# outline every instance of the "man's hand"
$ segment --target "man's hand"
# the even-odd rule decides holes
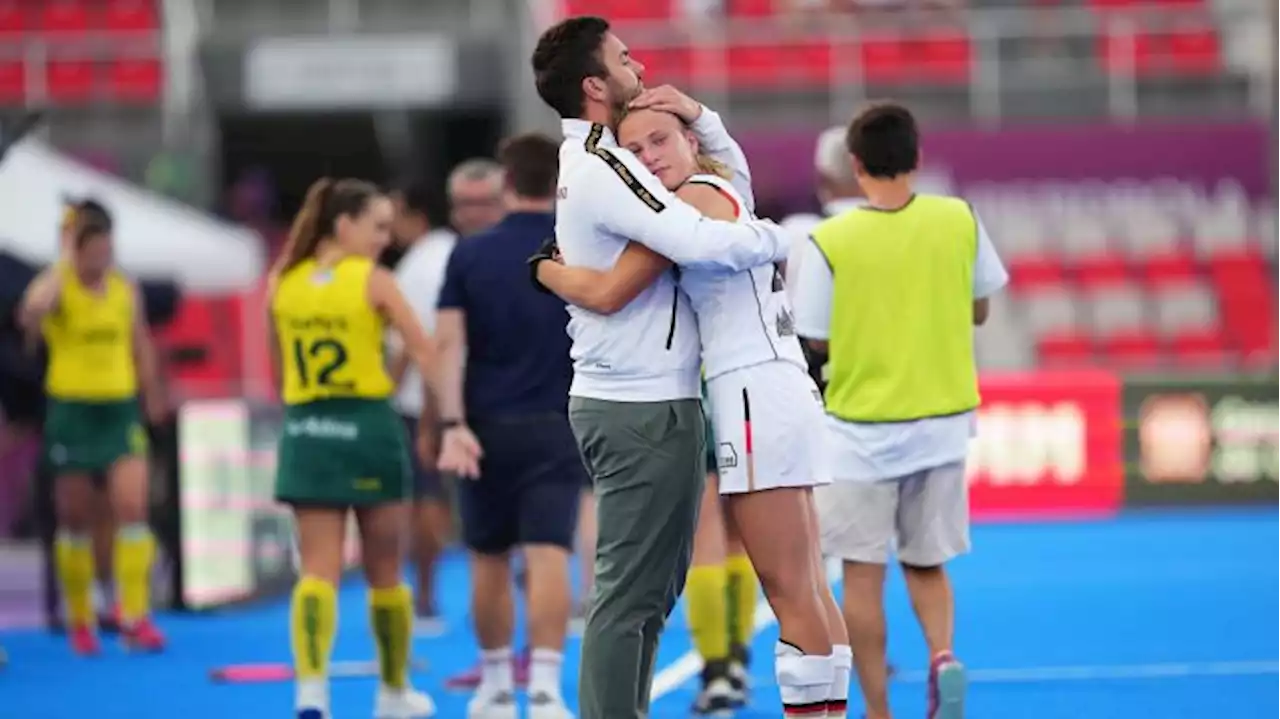
[[[694,122],[702,115],[703,105],[671,85],[663,85],[651,89],[647,89],[629,103],[630,109],[650,109],[674,114],[687,124]]]
[[[544,261],[558,261],[560,256],[558,246],[554,237],[546,239],[536,252],[526,260],[530,270],[531,281],[536,289],[542,292],[550,294],[550,290],[538,279],[538,267]]]
[[[438,471],[469,479],[478,479],[480,475],[479,466],[483,451],[478,440],[466,425],[457,425],[445,431],[442,441],[442,446],[437,464]]]
[[[417,431],[415,441],[415,450],[423,467],[428,467],[435,466],[438,460],[438,453],[439,449],[434,428],[429,431]]]

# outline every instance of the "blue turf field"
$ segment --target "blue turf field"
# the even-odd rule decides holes
[[[1141,514],[1097,523],[988,525],[975,528],[975,555],[956,562],[953,573],[958,595],[958,650],[973,674],[969,716],[979,719],[1175,717],[1229,719],[1277,716],[1278,584],[1277,513],[1271,510],[1224,513]],[[115,648],[98,660],[75,660],[61,639],[34,632],[0,634],[12,662],[0,675],[0,719],[55,719],[125,717],[132,719],[249,719],[290,716],[290,685],[214,686],[205,678],[208,668],[223,663],[287,660],[288,644],[283,603],[216,616],[172,616],[162,620],[172,639],[172,651],[161,657],[125,657]],[[454,628],[443,638],[417,642],[416,653],[432,665],[416,681],[434,694],[444,718],[463,717],[466,697],[442,690],[443,677],[472,663],[476,649],[466,626],[466,576],[461,556],[452,556],[442,571],[443,606]],[[922,645],[899,580],[888,590],[892,655],[904,672],[892,695],[897,718],[923,716]],[[373,657],[361,586],[345,587],[337,660]],[[668,688],[681,677],[690,642],[679,610],[661,646],[659,684]],[[345,680],[334,685],[336,719],[370,716],[372,680]],[[757,663],[754,703],[741,717],[775,717],[780,715],[766,659]],[[671,688],[654,703],[654,717],[684,717],[694,688],[687,680]],[[755,652],[767,656],[775,636],[767,627],[756,637]],[[569,662],[566,695],[575,695],[576,662]]]

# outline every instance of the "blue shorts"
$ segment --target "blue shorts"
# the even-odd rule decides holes
[[[541,414],[472,422],[471,426],[484,450],[480,477],[475,480],[460,480],[456,483],[463,542],[468,549],[484,554],[502,554],[519,545],[548,544],[572,550],[581,495],[589,480],[567,417],[556,414]]]
[[[441,474],[435,467],[423,465],[416,449],[416,442],[418,434],[419,418],[406,415],[401,415],[410,442],[409,447],[409,454],[414,494],[414,499],[425,499],[437,501],[447,501],[448,495]],[[438,436],[436,444],[438,452],[439,442]]]

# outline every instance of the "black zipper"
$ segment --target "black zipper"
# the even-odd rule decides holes
[[[673,288],[673,295],[671,312],[671,316],[668,334],[666,340],[665,347],[668,351],[672,348],[676,326],[676,318],[678,307],[679,288],[678,285]]]

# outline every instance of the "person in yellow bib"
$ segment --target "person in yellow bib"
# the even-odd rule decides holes
[[[825,400],[834,483],[814,489],[823,551],[843,561],[843,608],[868,719],[889,719],[883,589],[886,565],[894,549],[930,653],[927,719],[962,719],[964,712],[966,673],[953,654],[954,605],[944,563],[970,549],[965,461],[979,399],[972,330],[987,319],[990,297],[1009,279],[975,210],[960,198],[916,193],[913,182],[920,157],[918,128],[910,110],[897,104],[871,105],[851,122],[845,144],[867,202],[828,219],[814,229],[802,255],[795,307],[797,332],[830,356]]]
[[[431,697],[412,689],[408,676],[413,609],[412,591],[402,580],[403,543],[409,532],[412,491],[407,435],[401,419],[390,403],[395,386],[386,369],[384,330],[394,329],[422,377],[432,377],[435,348],[389,271],[377,266],[376,257],[389,244],[394,212],[391,200],[370,183],[353,179],[324,179],[314,182],[293,224],[284,256],[269,278],[272,362],[280,382],[286,417],[278,449],[276,498],[294,509],[301,572],[291,598],[291,632],[295,667],[297,719],[330,719],[328,667],[337,628],[337,586],[341,578],[348,511],[354,510],[359,527],[364,572],[369,585],[370,617],[380,662],[380,682],[375,701],[374,719],[411,719],[436,713]],[[427,426],[419,437],[429,437],[433,428]]]
[[[140,385],[149,418],[158,422],[166,412],[156,373],[154,355],[139,291],[113,264],[112,218],[103,210],[78,214],[69,253],[29,285],[20,309],[20,320],[31,332],[38,328],[48,347],[49,363],[46,380],[48,407],[44,432],[46,459],[55,474],[55,504],[59,529],[55,544],[56,566],[65,603],[68,632],[74,651],[85,656],[100,652],[93,597],[95,562],[91,536],[95,523],[104,521],[92,482],[94,475],[105,475],[111,513],[117,525],[112,561],[124,641],[129,648],[146,651],[163,650],[165,640],[150,618],[150,577],[156,544],[148,526],[147,434],[137,405]]]

